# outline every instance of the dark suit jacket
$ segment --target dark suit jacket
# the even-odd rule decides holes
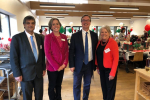
[[[73,34],[71,38],[71,42],[69,50],[69,66],[70,68],[75,67],[75,71],[73,72],[79,73],[81,71],[84,58],[84,49],[83,44],[82,31],[80,31],[78,32]],[[98,37],[97,34],[91,31],[90,30],[92,44],[92,48],[93,60],[93,70],[96,70],[96,67],[94,61],[95,63],[95,54],[96,46],[98,41]]]
[[[37,43],[39,53],[37,63],[35,60],[34,55],[32,51],[32,49],[28,40],[27,36],[25,32],[21,32],[23,33],[15,34],[17,35],[13,36],[11,43],[10,52],[10,62],[14,77],[17,77],[22,75],[23,79],[23,81],[28,81],[33,80],[36,76],[36,74],[38,78],[44,77],[41,75],[43,74],[43,70],[47,69],[46,68],[45,63],[44,44],[44,42],[41,36],[40,35],[35,33],[35,35]]]

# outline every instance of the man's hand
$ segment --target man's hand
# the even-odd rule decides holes
[[[74,67],[70,68],[71,71],[74,72],[75,68],[76,67]]]
[[[109,75],[109,81],[114,79],[114,76]]]
[[[43,72],[43,77],[45,75],[46,71],[45,69]]]
[[[18,76],[20,77],[15,77],[15,80],[19,82],[23,81],[22,80],[22,76]]]

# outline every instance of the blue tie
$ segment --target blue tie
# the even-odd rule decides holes
[[[38,57],[37,52],[34,41],[33,40],[33,36],[30,36],[31,40],[32,47],[34,55],[36,62],[37,62]]]
[[[88,62],[88,37],[87,36],[88,32],[86,32],[85,43],[85,53],[84,58],[84,62],[87,66]]]

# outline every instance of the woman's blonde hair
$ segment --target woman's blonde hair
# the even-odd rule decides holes
[[[100,27],[99,34],[100,32],[99,36],[99,40],[101,40],[101,34],[100,36],[102,29],[106,29],[110,36],[111,34],[111,30],[109,26],[107,25],[104,26],[103,25],[101,29]]]

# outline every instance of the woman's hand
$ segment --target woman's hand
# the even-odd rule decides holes
[[[97,72],[100,76],[100,72],[99,69],[97,69]]]
[[[109,81],[114,79],[114,76],[109,75]]]
[[[60,66],[58,70],[59,71],[63,70],[65,67],[64,63],[63,65]]]

